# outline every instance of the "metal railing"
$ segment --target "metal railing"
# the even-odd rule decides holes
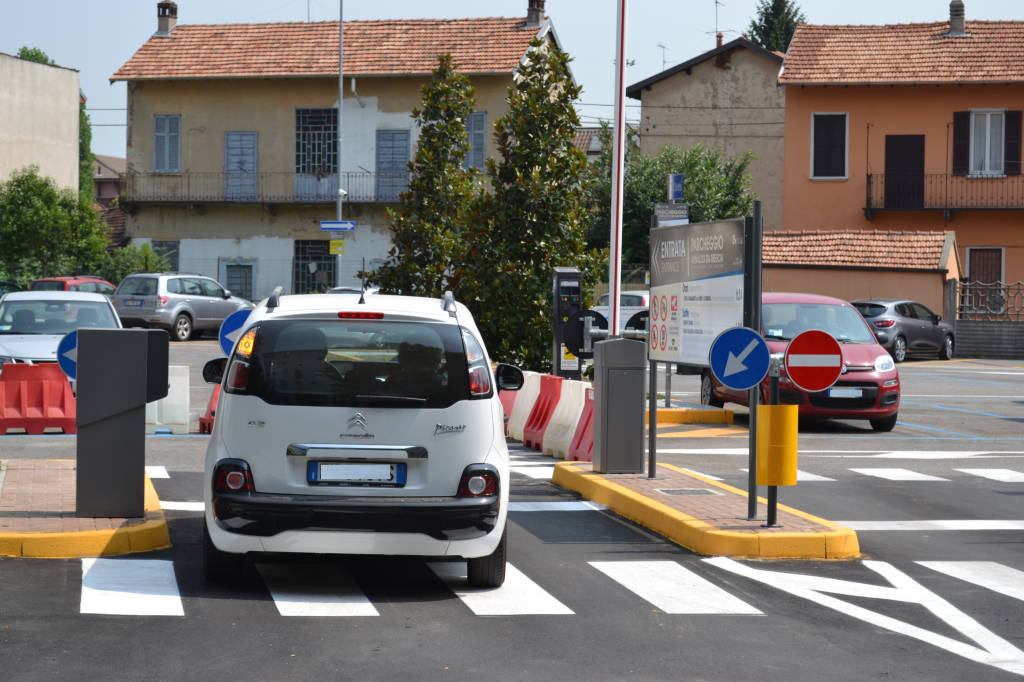
[[[125,194],[127,202],[180,202],[187,203],[210,202],[250,203],[334,203],[338,195],[338,174],[321,174],[267,171],[249,173],[233,172],[185,171],[178,173],[129,172],[124,175]],[[409,172],[391,173],[343,172],[341,176],[341,187],[345,192],[344,201],[366,203],[393,203],[399,201],[399,195],[408,188]]]
[[[952,175],[941,173],[915,174],[867,173],[866,210],[919,209],[958,210],[967,209],[1024,209],[1024,175],[992,177]]]
[[[970,320],[1024,321],[1024,282],[1009,283],[1005,282],[986,283],[982,282],[957,282],[958,294],[957,319]]]

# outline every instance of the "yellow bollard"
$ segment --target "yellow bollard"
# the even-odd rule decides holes
[[[757,418],[756,449],[757,454],[756,477],[756,485],[773,486],[787,486],[796,485],[797,477],[798,405],[757,405]]]

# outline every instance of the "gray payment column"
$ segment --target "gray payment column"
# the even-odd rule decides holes
[[[109,518],[134,518],[144,516],[145,444],[145,404],[166,396],[168,391],[168,334],[162,330],[120,329],[79,329],[78,333],[77,378],[77,432],[76,515],[80,517]]]
[[[600,473],[641,473],[644,468],[643,448],[645,423],[644,404],[645,390],[644,383],[647,360],[645,342],[616,337],[594,344],[594,378],[595,384],[593,470]]]

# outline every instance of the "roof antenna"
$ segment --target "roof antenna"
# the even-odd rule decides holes
[[[362,262],[362,270],[360,271],[361,279],[361,294],[359,299],[358,304],[365,304],[366,276],[366,266],[365,257],[363,257]]]

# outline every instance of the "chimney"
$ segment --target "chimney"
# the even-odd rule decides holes
[[[528,0],[528,9],[526,21],[526,27],[539,27],[544,17],[544,0]]]
[[[717,47],[722,47],[723,43],[723,37],[724,37],[722,32],[718,32],[716,35],[717,41]]]
[[[157,4],[158,28],[155,35],[160,36],[170,36],[177,22],[177,4],[171,0],[163,0]]]
[[[946,36],[965,36],[965,9],[963,0],[951,0],[950,5],[950,29]]]

